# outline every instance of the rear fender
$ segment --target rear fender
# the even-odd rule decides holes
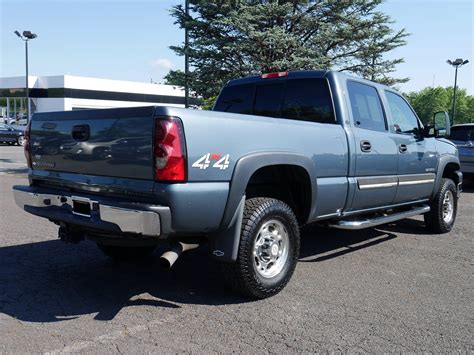
[[[310,216],[314,214],[316,195],[316,181],[312,179],[315,175],[314,163],[307,157],[296,154],[283,152],[262,152],[245,156],[237,161],[233,174],[227,203],[221,223],[219,232],[215,233],[211,236],[211,243],[213,256],[222,261],[232,262],[236,260],[239,245],[241,226],[245,202],[245,193],[249,180],[256,171],[263,167],[275,165],[292,165],[304,168],[308,173],[311,179],[311,184],[312,198]]]

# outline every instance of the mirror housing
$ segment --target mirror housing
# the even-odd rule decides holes
[[[449,117],[448,113],[444,111],[439,111],[441,112],[436,112],[434,115],[434,136],[439,138],[444,137],[449,137],[450,133],[450,128],[451,126]]]

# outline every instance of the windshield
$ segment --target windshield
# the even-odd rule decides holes
[[[461,127],[463,126],[459,127],[455,127],[451,128],[451,133],[449,139],[459,141],[467,141],[474,140],[474,126],[467,126]]]

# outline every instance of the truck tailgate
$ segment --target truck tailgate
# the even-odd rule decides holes
[[[147,179],[152,181],[154,164],[153,155],[154,107],[89,110],[43,113],[35,114],[32,119],[30,129],[30,144],[32,164],[33,169],[56,171],[125,178]]]

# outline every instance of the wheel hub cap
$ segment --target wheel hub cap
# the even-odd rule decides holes
[[[270,278],[279,274],[282,270],[287,262],[289,250],[289,235],[283,223],[275,219],[273,219],[264,223],[258,232],[256,239],[255,239],[253,251],[254,263],[255,268],[260,275],[266,278]]]
[[[448,190],[445,195],[443,202],[443,219],[445,223],[450,223],[453,217],[454,207],[454,197],[452,191]]]

